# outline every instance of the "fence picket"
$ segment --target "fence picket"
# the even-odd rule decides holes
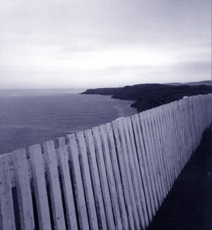
[[[169,147],[170,145],[169,151],[170,167],[172,174],[172,181],[174,182],[177,176],[177,171],[176,167],[175,154],[174,155],[175,149],[175,143],[176,143],[174,139],[173,128],[173,123],[170,112],[170,107],[171,106],[167,107],[166,113],[167,119],[168,135],[169,139],[166,141],[169,141]]]
[[[159,207],[162,203],[163,199],[163,193],[162,174],[160,166],[159,155],[159,151],[156,145],[157,143],[155,127],[155,125],[153,125],[153,117],[155,109],[151,109],[153,110],[149,110],[147,114],[147,123],[149,132],[151,149],[151,160],[153,164],[153,166],[155,170],[155,180],[157,183],[157,188]]]
[[[179,100],[181,101],[178,101],[178,105],[180,117],[181,127],[181,140],[182,150],[183,164],[184,166],[187,162],[187,153],[186,138],[185,128],[185,124],[184,113],[183,115],[184,109],[183,100]]]
[[[173,102],[171,105],[171,112],[173,128],[174,147],[175,157],[175,163],[177,171],[177,177],[181,171],[181,164],[180,147],[180,143],[178,137],[180,136],[178,135],[179,133],[176,120],[177,120],[176,115],[176,109],[177,105],[176,102]]]
[[[61,191],[59,179],[58,171],[56,154],[55,150],[55,146],[53,141],[48,141],[43,144],[44,146],[44,152],[45,156],[47,173],[48,177],[49,188],[51,199],[52,211],[54,223],[54,228],[58,230],[66,230],[62,201]]]
[[[157,187],[158,199],[159,207],[162,203],[163,199],[163,187],[162,178],[161,174],[162,174],[160,166],[159,153],[159,151],[156,145],[157,144],[156,133],[155,128],[157,128],[153,124],[154,118],[153,120],[154,113],[156,109],[154,107],[153,109],[148,111],[147,113],[148,115],[146,120],[147,122],[150,138],[151,147],[152,151],[150,157],[151,155],[151,160],[153,163],[155,170],[155,179],[157,183]]]
[[[71,134],[67,136],[68,142],[68,151],[70,160],[71,168],[72,180],[74,191],[74,196],[76,201],[77,215],[78,219],[79,229],[88,230],[89,230],[89,226],[88,217],[85,199],[84,190],[83,185],[81,172],[80,165],[79,153],[78,151],[76,138],[75,134]]]
[[[125,131],[126,139],[128,143],[128,150],[129,148],[128,156],[131,174],[133,179],[132,179],[136,201],[137,208],[139,212],[140,225],[141,225],[144,230],[148,224],[148,220],[146,207],[146,203],[144,197],[144,193],[143,188],[141,184],[142,183],[138,166],[138,162],[137,155],[135,147],[134,133],[133,135],[131,120],[129,116],[125,120]]]
[[[155,128],[155,132],[156,136],[157,144],[158,155],[160,163],[160,170],[162,171],[162,175],[163,191],[163,195],[162,199],[164,199],[167,194],[169,190],[168,184],[168,180],[166,168],[164,157],[164,152],[162,144],[163,140],[162,142],[163,137],[161,128],[160,113],[160,107],[158,107],[155,112],[154,116],[153,117],[153,121],[154,125],[153,125]]]
[[[103,155],[102,143],[101,143],[99,127],[93,127],[92,130],[94,138],[95,147],[96,151],[96,156],[99,173],[100,177],[100,181],[102,190],[103,197],[105,208],[105,213],[106,213],[108,229],[115,229],[115,225],[113,216],[113,212],[112,207],[110,194],[109,189],[108,180],[106,172],[105,164],[104,160]]]
[[[151,134],[152,135],[154,142],[154,157],[156,158],[156,162],[158,169],[158,178],[160,186],[160,202],[162,203],[166,194],[165,187],[165,181],[164,176],[165,174],[163,165],[162,156],[159,139],[157,122],[156,119],[156,114],[158,113],[158,109],[156,108],[152,110],[151,111],[151,117],[150,115],[151,124],[150,122]]]
[[[119,205],[120,213],[122,222],[122,226],[123,230],[128,230],[129,228],[126,209],[124,201],[124,197],[121,180],[120,171],[119,169],[117,156],[115,142],[111,123],[107,123],[106,126],[106,131],[108,139],[109,150],[109,154],[110,154],[112,164],[113,172],[116,188],[117,193],[117,197]]]
[[[179,103],[177,100],[176,105],[175,113],[176,121],[177,126],[176,124],[176,126],[178,135],[176,136],[178,136],[179,148],[178,150],[180,159],[180,172],[183,169],[184,165],[184,161],[183,146],[183,141],[182,139],[183,137],[181,133],[182,131],[182,124],[180,111],[179,107]]]
[[[166,151],[165,152],[167,160],[167,167],[170,179],[170,187],[172,187],[174,179],[174,172],[173,174],[174,169],[172,165],[173,164],[171,156],[172,148],[172,139],[170,133],[170,121],[168,113],[168,108],[166,104],[165,107],[163,114],[163,118],[165,133],[164,131],[165,139],[165,147]]]
[[[102,142],[103,154],[106,170],[108,181],[109,189],[110,191],[111,201],[113,212],[116,229],[123,229],[122,226],[118,204],[117,194],[115,184],[113,172],[111,162],[109,150],[108,142],[105,125],[102,125],[99,127],[101,140]]]
[[[113,132],[114,130],[115,143],[117,151],[117,157],[120,169],[120,173],[122,185],[124,197],[128,219],[129,227],[131,229],[136,229],[133,216],[132,205],[130,198],[129,191],[129,187],[126,169],[125,164],[122,147],[121,146],[121,141],[119,135],[117,120],[112,122]]]
[[[176,159],[176,165],[178,172],[178,176],[181,171],[182,166],[181,155],[181,144],[179,136],[180,131],[178,123],[178,119],[177,106],[177,102],[175,102],[177,101],[173,102],[172,111],[172,117],[174,129],[175,141],[175,147],[176,153],[175,153],[177,158]]]
[[[142,227],[142,224],[139,219],[139,213],[140,215],[136,201],[137,198],[133,186],[133,181],[131,180],[135,180],[133,177],[133,172],[131,176],[129,161],[131,156],[131,153],[129,157],[129,145],[128,147],[129,141],[127,141],[128,136],[126,136],[128,130],[125,129],[127,129],[126,124],[125,122],[126,118],[122,118],[124,119],[117,120],[118,132],[120,137],[120,141],[123,157],[123,161],[126,173],[126,178],[128,185],[129,195],[130,201],[132,205],[132,211],[134,220],[135,228],[136,229],[138,229]]]
[[[99,229],[106,230],[107,228],[106,216],[105,211],[102,194],[100,179],[98,169],[96,157],[94,142],[93,136],[91,130],[86,130],[85,132],[85,136],[87,147],[88,155],[88,159],[90,167],[92,181],[94,193],[95,202],[96,206],[97,217],[98,219]]]
[[[94,198],[92,186],[90,172],[89,166],[87,153],[85,140],[84,137],[84,133],[82,132],[77,132],[76,135],[77,142],[78,144],[79,156],[81,160],[81,168],[83,183],[84,188],[85,196],[87,207],[90,229],[94,229],[92,230],[98,229],[98,227],[96,211]]]
[[[152,161],[152,157],[150,139],[149,132],[149,128],[147,125],[147,111],[143,112],[145,113],[140,113],[140,120],[142,128],[143,137],[145,149],[146,156],[148,168],[149,168],[149,179],[151,184],[151,188],[153,196],[153,207],[155,213],[159,206],[158,198],[158,194],[157,183],[155,180],[155,173],[154,162]]]
[[[166,195],[169,191],[171,186],[171,179],[168,167],[168,159],[166,155],[166,153],[167,155],[166,150],[167,152],[166,145],[165,127],[164,127],[166,124],[164,122],[163,112],[161,107],[158,107],[158,115],[157,113],[158,124],[159,130],[158,128],[160,139],[160,145],[162,157],[162,160],[165,173],[165,177],[166,191]]]
[[[14,170],[16,185],[18,201],[20,218],[21,228],[23,230],[35,229],[34,217],[31,192],[29,177],[28,171],[28,167],[25,149],[20,149],[12,152],[12,154]]]
[[[140,128],[140,124],[138,114],[132,116],[133,131],[134,131],[136,146],[138,156],[138,160],[140,171],[141,176],[142,178],[142,182],[144,190],[144,194],[146,202],[148,214],[149,222],[151,222],[153,216],[153,212],[154,212],[152,209],[151,203],[153,203],[153,200],[151,188],[149,180],[147,177],[147,176],[149,173],[147,165],[145,156],[143,143],[143,139]]]
[[[0,229],[7,230],[14,230],[16,229],[15,225],[14,214],[14,210],[12,194],[12,190],[10,176],[9,164],[9,160],[7,155],[3,155],[5,156],[0,156],[0,217],[1,215],[0,224]]]
[[[62,183],[62,187],[64,198],[65,207],[66,213],[66,218],[68,229],[74,230],[78,230],[77,219],[75,210],[75,206],[73,192],[71,180],[69,165],[69,159],[66,142],[64,137],[61,137],[57,139],[57,144],[58,148],[57,149],[58,163],[60,170],[60,174]]]
[[[33,181],[34,193],[36,202],[38,219],[39,223],[39,228],[42,230],[51,230],[49,207],[47,195],[46,184],[44,170],[42,154],[40,145],[38,144],[29,147],[29,152],[31,165],[32,171]]]

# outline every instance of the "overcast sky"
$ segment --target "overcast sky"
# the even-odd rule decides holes
[[[36,87],[41,88],[52,87],[77,88],[122,86],[143,83],[152,83],[185,82],[211,80],[211,0],[1,0],[0,5],[0,88],[29,88]]]

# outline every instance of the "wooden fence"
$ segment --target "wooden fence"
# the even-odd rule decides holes
[[[23,230],[40,229],[45,230],[56,229],[60,230],[71,229],[91,229],[95,230],[100,229],[120,230],[135,229],[146,229],[170,190],[174,182],[194,151],[199,145],[203,131],[212,123],[212,94],[194,96],[177,101],[128,117],[119,119],[101,126],[59,138],[55,141],[46,141],[42,146],[39,144],[31,146],[27,149],[20,149],[0,156],[0,229],[7,230],[19,229]]]

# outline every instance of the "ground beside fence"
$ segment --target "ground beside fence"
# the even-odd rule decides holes
[[[198,148],[195,152],[190,159],[188,163],[182,171],[175,183],[172,189],[164,201],[153,221],[147,230],[212,230],[212,130],[208,129],[204,133],[201,143]]]

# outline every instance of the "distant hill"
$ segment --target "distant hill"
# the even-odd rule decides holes
[[[168,85],[177,85],[175,86],[180,85],[207,85],[211,86],[212,85],[212,81],[208,80],[208,81],[192,82],[186,83],[168,83]]]
[[[122,88],[107,88],[89,89],[81,94],[93,94],[108,95],[112,95],[112,98],[127,100],[133,100],[135,101],[131,106],[136,108],[139,112],[159,106],[163,104],[169,103],[173,101],[182,99],[185,96],[204,94],[212,93],[212,89],[211,85],[199,84],[194,83],[192,86],[190,82],[187,84],[172,85],[170,84],[142,84],[130,86],[126,86]]]
[[[92,94],[107,95],[112,95],[121,90],[123,88],[98,88],[94,89],[88,89],[84,92],[80,94]]]

